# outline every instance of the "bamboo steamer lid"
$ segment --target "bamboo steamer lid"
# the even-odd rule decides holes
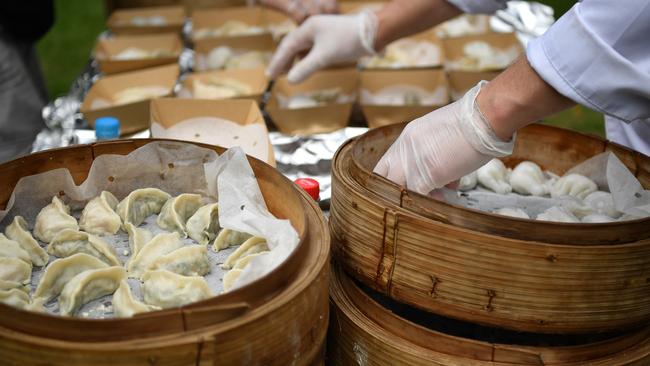
[[[312,365],[321,364],[328,319],[329,234],[322,213],[313,200],[267,164],[248,157],[270,211],[280,217],[289,219],[300,234],[301,241],[295,252],[282,264],[268,275],[248,285],[218,297],[179,308],[139,315],[133,318],[96,320],[60,317],[23,311],[0,304],[0,363],[23,365],[113,365],[117,364],[140,365],[166,364],[181,365],[204,365],[219,363],[234,365],[264,364],[269,365]],[[84,181],[94,157],[104,154],[126,154],[154,140],[121,140],[52,150],[30,155],[0,165],[0,202],[5,205],[18,178],[62,167],[69,168],[77,185]],[[224,150],[218,147],[196,144],[220,152]]]
[[[363,290],[339,268],[335,265],[331,278],[331,318],[328,340],[328,358],[333,365],[425,365],[448,366],[481,366],[532,365],[575,366],[580,365],[603,366],[646,365],[650,363],[650,327],[593,342],[582,342],[568,346],[527,346],[481,341],[455,336],[432,329],[397,315],[394,311],[408,314],[409,310],[402,306],[396,309],[384,306],[385,299],[380,303]]]
[[[373,168],[360,172],[355,158],[374,164],[400,132],[403,125],[379,128],[344,144],[335,155],[332,170],[332,195],[330,221],[333,252],[346,271],[365,284],[394,299],[437,314],[487,325],[531,332],[556,333],[586,333],[634,327],[650,321],[650,245],[648,219],[627,223],[577,225],[574,234],[581,233],[582,241],[577,245],[523,237],[545,237],[545,227],[535,228],[536,222],[478,212],[419,197],[369,172]],[[607,144],[595,138],[548,126],[535,125],[520,131],[518,141],[537,141],[532,152],[526,152],[524,143],[518,143],[510,162],[528,159],[541,162],[542,167],[562,173],[582,160],[606,149],[614,151],[628,167],[634,164],[633,172],[646,187],[650,184],[648,159],[616,145]],[[626,242],[613,244],[588,243],[607,230],[613,230]],[[568,224],[558,224],[554,234],[567,230],[567,237],[572,235]],[[576,160],[570,162],[558,157],[563,150]],[[429,205],[424,216],[422,202]]]

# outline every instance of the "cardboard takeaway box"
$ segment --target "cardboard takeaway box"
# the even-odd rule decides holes
[[[285,76],[279,77],[272,86],[269,100],[266,105],[265,109],[269,114],[274,124],[280,132],[293,135],[307,135],[334,131],[346,127],[348,123],[358,88],[358,71],[352,68],[324,70],[316,72],[303,82],[298,84],[290,84]],[[278,95],[290,97],[300,93],[339,88],[342,94],[351,97],[351,102],[295,109],[281,108],[278,99]]]
[[[363,69],[382,70],[395,70],[416,69],[431,68],[440,67],[444,65],[446,58],[445,49],[441,41],[431,28],[430,29],[411,36],[403,38],[400,40],[407,39],[418,41],[422,41],[431,43],[437,46],[439,50],[440,58],[438,63],[434,65],[421,67],[388,68],[384,67],[370,67],[361,65]],[[399,42],[399,40],[394,42]]]
[[[203,39],[196,41],[194,45],[195,55],[195,61],[194,68],[198,71],[204,71],[209,69],[206,61],[211,51],[216,48],[221,46],[228,47],[236,51],[257,51],[273,53],[275,51],[276,45],[270,33],[246,36],[209,38]]]
[[[169,33],[167,34],[137,35],[123,36],[98,40],[94,52],[95,57],[99,64],[100,70],[105,74],[113,74],[128,71],[143,69],[150,67],[169,64],[178,62],[178,59],[183,47],[181,38],[177,34]],[[129,48],[135,48],[147,51],[157,51],[162,50],[171,54],[160,57],[133,59],[115,59],[114,57]]]
[[[201,40],[197,38],[197,33],[204,29],[218,29],[230,22],[241,22],[251,27],[256,27],[265,28],[264,13],[262,7],[229,7],[225,8],[200,9],[192,12],[192,33],[191,37],[195,44]],[[211,36],[203,39],[212,38],[225,38],[245,36],[250,34]],[[268,33],[265,29],[262,33]]]
[[[106,116],[112,116],[118,118],[120,122],[121,134],[124,135],[144,130],[149,127],[149,99],[126,104],[94,108],[95,102],[101,99],[111,101],[115,94],[128,88],[136,87],[159,86],[168,88],[169,92],[165,95],[171,95],[179,74],[179,65],[166,65],[139,71],[132,71],[105,77],[98,80],[89,90],[80,108],[89,125],[94,128],[95,119]]]
[[[255,101],[246,99],[234,100],[206,100],[167,98],[151,100],[150,114],[151,128],[151,136],[155,138],[167,138],[198,142],[226,147],[241,146],[246,153],[268,163],[270,165],[275,166],[275,158],[264,119]],[[216,118],[222,120],[218,122],[205,120],[204,118]]]
[[[149,7],[126,9],[119,9],[113,12],[109,17],[107,21],[107,26],[110,31],[118,35],[131,34],[171,33],[180,34],[186,18],[185,10],[183,6],[159,6],[157,7]],[[162,23],[150,22],[157,19],[164,19]],[[138,25],[139,21],[141,25]]]
[[[182,98],[196,98],[192,95],[194,82],[198,80],[206,82],[212,78],[234,79],[248,86],[251,92],[246,94],[235,97],[235,99],[254,99],[259,105],[262,101],[264,92],[266,91],[269,81],[264,69],[241,69],[217,70],[193,73],[188,74],[186,78],[182,82],[182,88],[176,95]]]
[[[493,47],[501,49],[507,49],[513,46],[519,48],[522,53],[523,48],[514,33],[498,33],[490,32],[490,33],[452,38],[446,38],[442,40],[447,60],[451,61],[456,60],[464,56],[463,48],[467,43],[475,41],[482,41],[487,43]],[[493,70],[467,71],[463,70],[447,70],[449,81],[452,100],[457,100],[468,90],[482,80],[491,80],[499,74],[503,69]]]
[[[421,69],[419,70],[379,71],[363,70],[360,74],[360,94],[364,89],[372,93],[375,93],[388,87],[400,85],[411,85],[419,87],[429,92],[433,92],[440,89],[444,90],[444,103],[437,105],[405,105],[401,106],[387,105],[366,105],[359,99],[360,106],[369,127],[373,128],[395,123],[408,122],[432,111],[437,108],[447,104],[449,99],[448,85],[444,71],[440,69]]]
[[[342,14],[354,14],[359,13],[366,10],[372,11],[376,11],[382,8],[388,1],[347,1],[340,1],[338,5],[339,5],[339,12]]]

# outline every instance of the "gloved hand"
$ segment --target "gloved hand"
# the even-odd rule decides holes
[[[332,65],[354,62],[362,56],[375,54],[373,47],[375,37],[377,30],[377,16],[371,12],[364,12],[356,15],[319,15],[308,18],[301,26],[287,35],[283,40],[274,55],[268,67],[267,74],[272,78],[276,77],[288,67],[298,53],[311,48],[310,52],[289,71],[288,80],[293,83],[301,82],[316,70]]]
[[[459,100],[415,120],[408,124],[397,139],[379,161],[373,171],[402,186],[422,194],[428,194],[433,190],[444,186],[479,168],[493,158],[511,154],[514,144],[515,136],[508,142],[501,141],[494,133],[492,128],[479,109],[476,99],[481,87],[488,82],[482,81],[468,92]]]

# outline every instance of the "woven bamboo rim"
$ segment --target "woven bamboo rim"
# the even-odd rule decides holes
[[[597,224],[573,224],[542,222],[534,220],[512,218],[441,202],[405,189],[380,176],[372,174],[372,170],[382,155],[397,137],[406,124],[397,124],[370,131],[358,139],[353,148],[352,156],[353,166],[350,170],[351,176],[361,184],[394,204],[425,217],[462,227],[487,233],[525,240],[533,240],[552,243],[578,245],[590,245],[623,243],[650,238],[650,218],[620,222]],[[514,153],[503,160],[510,168],[525,160],[532,160],[542,167],[561,175],[577,164],[601,152],[608,151],[614,152],[646,188],[650,188],[650,158],[621,146],[599,138],[556,127],[534,124],[518,132]]]
[[[428,218],[402,208],[354,179],[352,153],[357,139],[343,145],[335,155],[332,170],[332,195],[330,221],[333,252],[346,270],[368,286],[394,299],[437,314],[482,324],[531,332],[554,333],[585,333],[641,326],[650,320],[650,240],[645,239],[630,243],[613,245],[576,246],[510,238],[488,234]]]
[[[484,342],[453,336],[429,329],[400,317],[374,300],[362,290],[341,270],[335,266],[330,280],[331,312],[330,333],[328,339],[328,358],[333,365],[389,365],[490,366],[522,365],[539,366],[543,365],[564,366],[588,365],[597,366],[646,365],[650,362],[650,328],[603,341],[576,346],[560,347],[540,347],[509,345]]]
[[[178,309],[150,313],[129,319],[94,320],[58,317],[27,312],[0,305],[0,359],[11,364],[29,365],[46,363],[54,365],[174,364],[185,365],[212,364],[218,361],[230,365],[244,365],[257,362],[263,364],[284,365],[294,362],[303,365],[319,364],[322,360],[328,315],[327,292],[329,269],[329,235],[321,212],[312,199],[267,164],[249,157],[270,211],[281,217],[290,219],[301,235],[301,243],[288,260],[262,279],[225,295]],[[122,140],[53,150],[35,154],[0,165],[0,202],[6,202],[12,188],[20,177],[62,167],[70,168],[77,185],[84,180],[94,157],[107,153],[125,154],[153,140]],[[221,148],[197,144],[221,152]]]

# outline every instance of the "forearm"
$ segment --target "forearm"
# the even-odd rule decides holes
[[[530,65],[523,54],[512,65],[483,88],[477,98],[478,106],[497,136],[507,142],[517,130],[542,118],[573,106],[575,102],[563,96],[541,78]]]
[[[377,12],[378,24],[377,34],[375,39],[374,48],[378,51],[383,49],[386,45],[395,40],[423,31],[454,17],[462,13],[459,9],[444,0],[394,0],[387,3],[382,9]]]

